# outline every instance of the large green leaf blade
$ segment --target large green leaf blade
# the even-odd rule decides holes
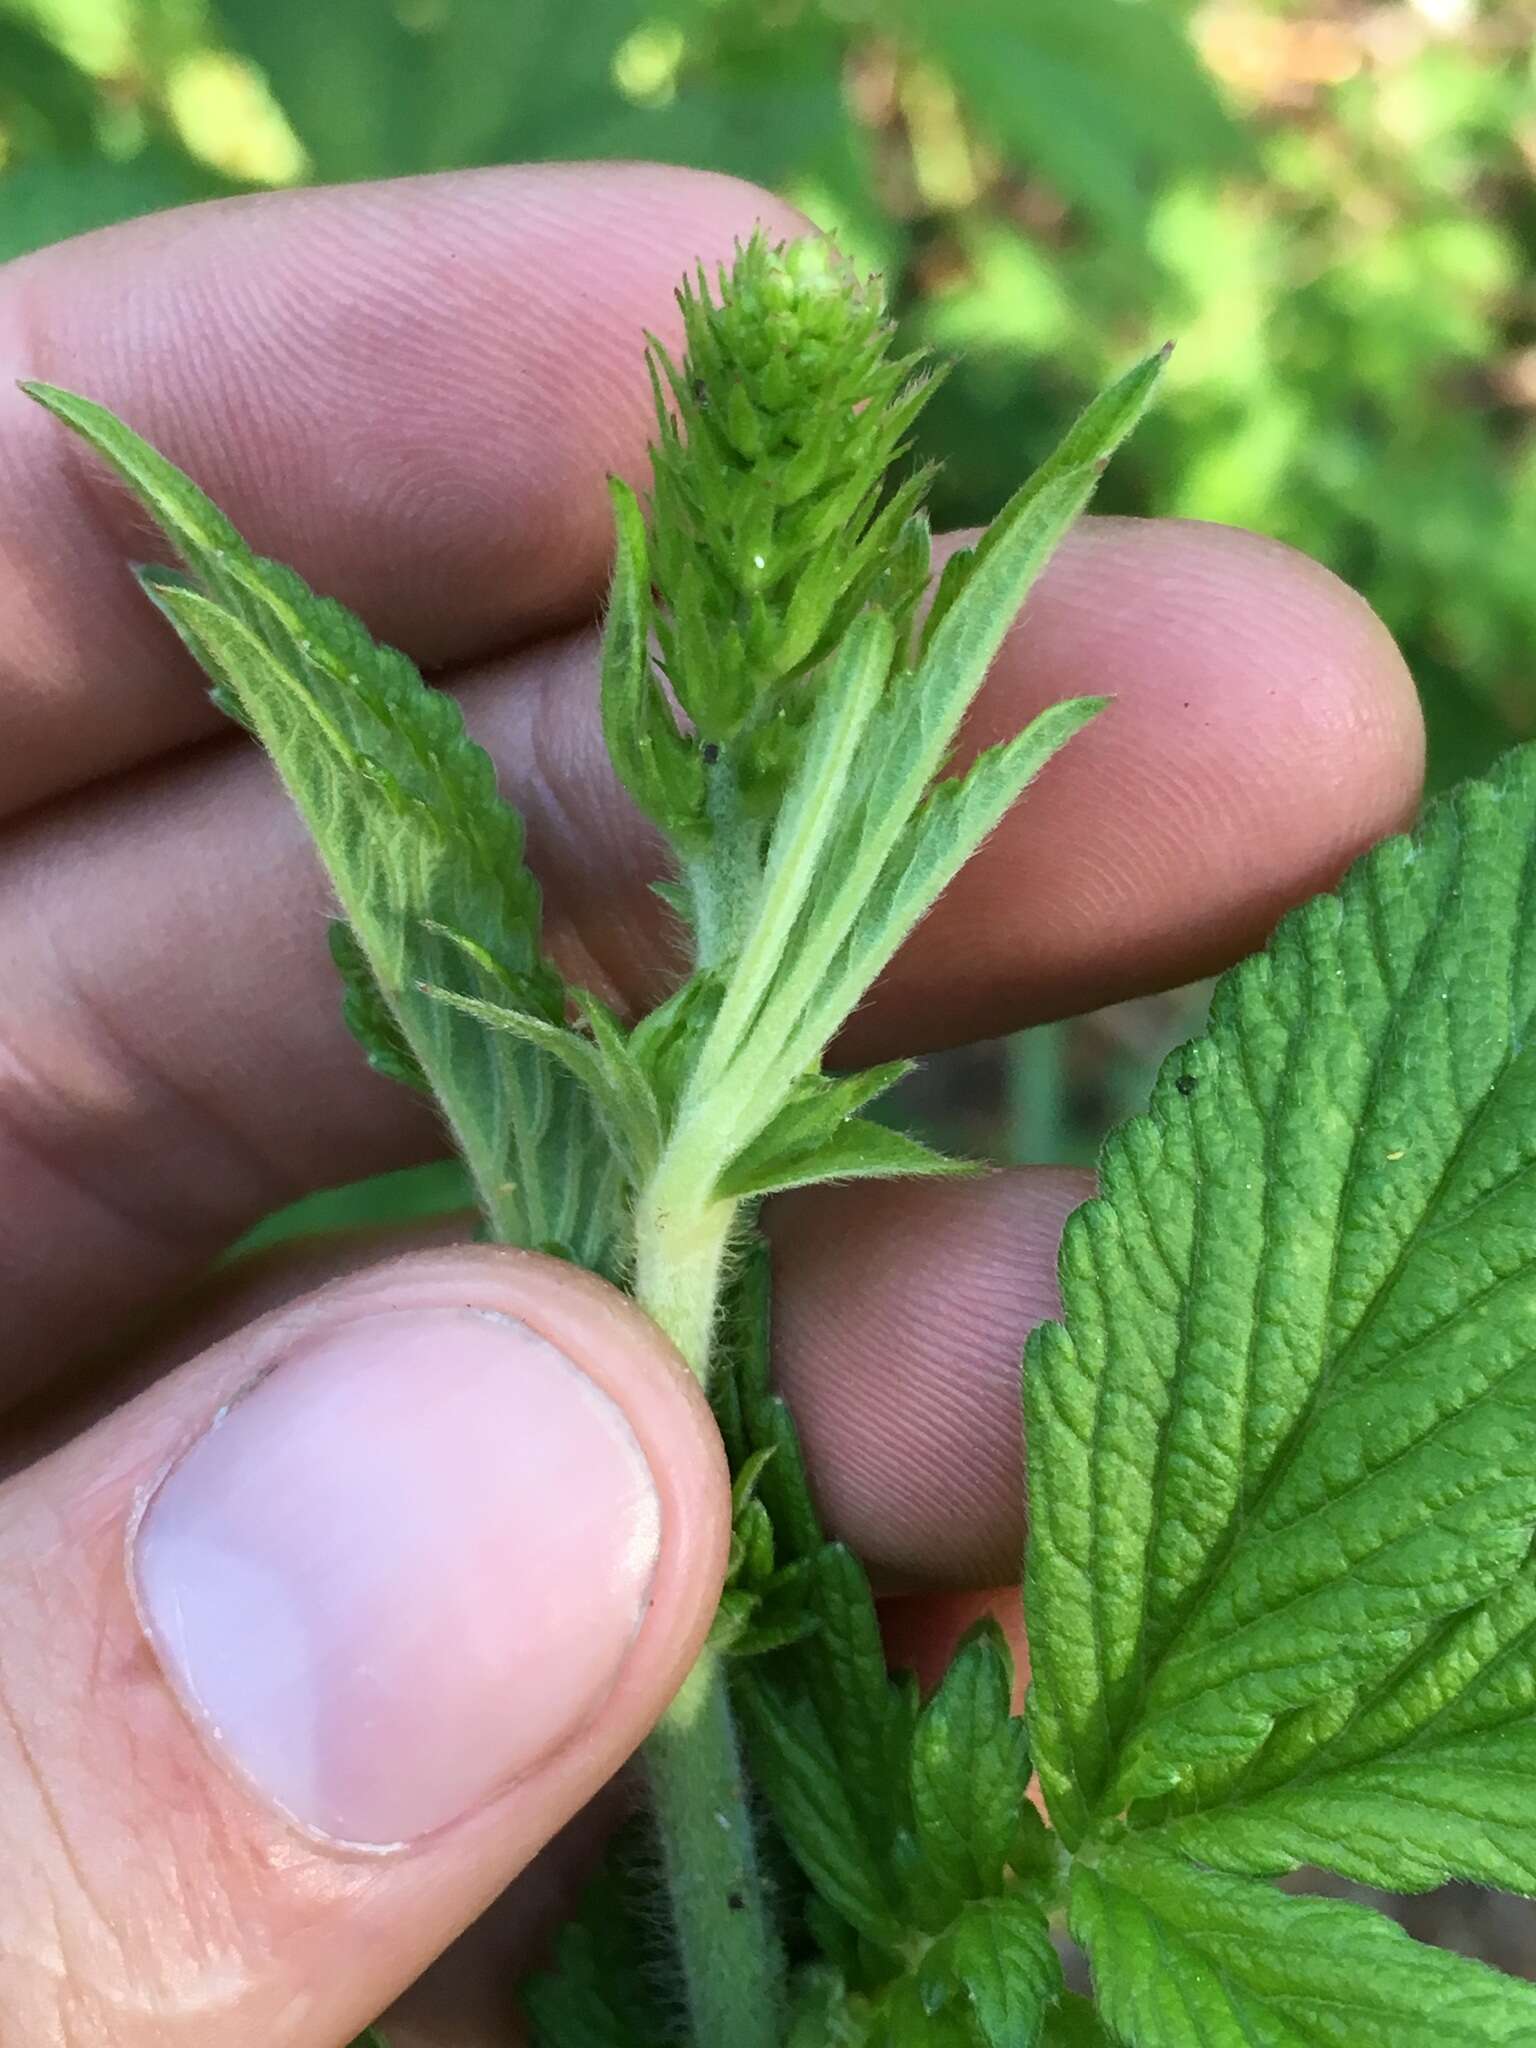
[[[1130,1839],[1075,1870],[1069,1920],[1093,1964],[1098,2008],[1115,2036],[1138,2048],[1411,2048],[1512,2048],[1536,2038],[1536,1988],[1457,1955],[1416,1943],[1382,1914],[1334,1899],[1288,1896],[1262,1883],[1207,1871]]]
[[[1273,1875],[1310,1862],[1395,1892],[1428,1890],[1454,1877],[1525,1895],[1536,1895],[1536,1564],[1529,1564],[1509,1586],[1432,1631],[1422,1648],[1384,1685],[1328,1703],[1327,1722],[1281,1727],[1236,1786],[1165,1821],[1162,1836],[1197,1859],[1233,1871]]]
[[[1066,1323],[1034,1338],[1028,1368],[1035,1754],[1053,1811],[1071,1841],[1137,1799],[1208,1804],[1239,1779],[1277,1724],[1341,1693],[1381,1684],[1411,1660],[1436,1624],[1487,1597],[1521,1568],[1536,1518],[1536,919],[1529,913],[1536,844],[1536,753],[1526,750],[1434,812],[1419,835],[1378,848],[1341,888],[1285,921],[1270,951],[1223,981],[1207,1035],[1168,1063],[1148,1117],[1128,1126],[1105,1150],[1100,1196],[1069,1225],[1061,1260]]]

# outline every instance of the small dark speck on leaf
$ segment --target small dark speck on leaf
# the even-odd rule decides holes
[[[1198,1085],[1196,1077],[1188,1074],[1178,1076],[1175,1084],[1177,1091],[1182,1095],[1187,1097],[1194,1093]]]
[[[720,747],[718,743],[712,742],[706,742],[701,750],[702,759],[705,765],[712,766],[718,762],[720,755]]]
[[[733,1913],[743,1911],[745,1906],[745,1900],[741,1893],[733,1890],[727,1894],[727,1906]]]

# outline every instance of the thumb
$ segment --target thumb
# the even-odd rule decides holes
[[[710,1623],[727,1547],[728,1483],[705,1401],[664,1340],[630,1304],[588,1275],[531,1255],[475,1249],[404,1259],[310,1295],[219,1345],[0,1492],[0,1999],[0,2038],[83,2048],[339,2048],[425,1966],[632,1753],[681,1681]]]

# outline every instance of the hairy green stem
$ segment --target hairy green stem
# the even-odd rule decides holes
[[[638,1302],[672,1340],[702,1385],[707,1383],[712,1339],[736,1203],[692,1198],[665,1162],[641,1198],[636,1220],[634,1292]]]
[[[645,1754],[675,1933],[683,1969],[693,2048],[779,2048],[783,2013],[781,1956],[759,1870],[748,1792],[721,1657],[706,1648],[648,1742]]]
[[[705,1649],[646,1745],[653,1808],[687,1995],[692,2048],[779,2048],[783,2002],[783,1962],[759,1871],[749,1794],[728,1695],[723,1658]],[[640,1203],[636,1221],[636,1299],[672,1339],[701,1382],[705,1382],[735,1204],[716,1201],[696,1204],[670,1197],[660,1175]]]

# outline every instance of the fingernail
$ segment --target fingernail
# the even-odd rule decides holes
[[[621,1410],[566,1354],[526,1325],[496,1313],[424,1310],[367,1316],[292,1355],[221,1415],[170,1471],[140,1519],[133,1552],[140,1617],[170,1682],[211,1743],[259,1794],[305,1828],[343,1844],[380,1847],[409,1844],[474,1809],[581,1732],[611,1693],[638,1628],[660,1547],[661,1504],[642,1450]]]

